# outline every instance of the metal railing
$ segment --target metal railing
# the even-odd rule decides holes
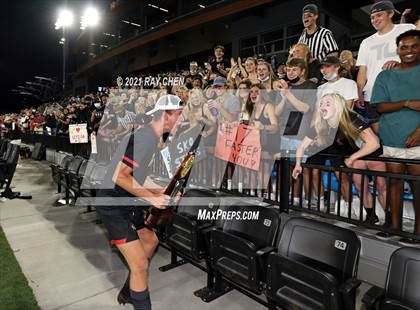
[[[69,153],[73,155],[79,155],[86,158],[89,158],[91,148],[90,143],[76,144],[71,144],[68,135],[58,135],[38,134],[24,133],[20,133],[12,137],[8,135],[5,135],[5,138],[20,139],[23,143],[30,144],[34,144],[38,142],[43,144],[47,148],[55,150],[57,152],[62,152]]]
[[[291,210],[313,214],[323,217],[349,223],[354,225],[377,230],[403,237],[420,240],[420,236],[414,232],[417,224],[416,214],[420,208],[420,186],[417,186],[417,195],[411,186],[411,193],[406,191],[406,186],[401,186],[399,206],[398,210],[392,211],[390,188],[392,181],[407,185],[415,182],[420,185],[420,176],[405,174],[399,174],[383,171],[348,168],[344,166],[334,167],[327,165],[302,164],[303,172],[295,181],[291,176],[293,166],[290,157],[283,157],[275,161],[265,160],[272,165],[268,182],[264,188],[254,189],[249,186],[252,173],[242,174],[244,178],[240,179],[241,173],[234,173],[236,169],[245,169],[212,157],[196,164],[196,172],[191,177],[188,182],[190,186],[207,187],[218,189],[246,197],[261,197],[266,202],[280,206],[280,210],[287,212]],[[385,163],[399,163],[415,165],[420,165],[420,160],[409,160],[378,157],[367,157],[362,160],[377,161]],[[156,177],[169,178],[162,160],[155,159],[152,172]],[[365,211],[367,195],[371,195],[372,199],[371,209],[373,214],[378,214],[380,218],[373,217],[374,221],[367,221],[368,216]],[[399,212],[398,223],[389,223],[385,226],[385,210],[391,212]],[[358,174],[361,179],[358,189],[353,178]],[[381,206],[379,197],[380,193],[387,197]],[[241,190],[240,182],[249,185]],[[264,179],[264,169],[262,169],[260,179]],[[328,158],[332,158],[334,155],[323,154]],[[306,177],[308,185],[306,189],[304,185]],[[378,180],[382,181],[383,186],[378,185]],[[402,227],[397,229],[391,227]],[[319,177],[314,176],[315,172]]]
[[[303,198],[305,194],[303,176],[299,176],[298,182],[291,182],[291,193],[299,192],[299,203],[293,204],[293,194],[289,200],[289,208],[294,210],[307,212],[365,227],[408,238],[420,240],[420,236],[414,233],[418,220],[416,216],[420,207],[420,188],[420,176],[405,174],[399,174],[383,171],[365,170],[343,167],[334,167],[322,165],[302,164],[303,168],[308,170],[307,176],[309,185],[307,194],[308,200],[306,204]],[[385,215],[385,210],[391,213],[398,212],[398,223],[388,222],[386,226],[383,218],[380,222],[368,221],[364,211],[366,204],[366,194],[372,196],[372,214],[381,213]],[[364,160],[419,165],[420,161],[385,158],[368,157]],[[400,199],[397,211],[391,203],[391,187],[394,183],[401,183],[399,191]],[[413,193],[415,188],[411,185],[411,193],[405,191],[407,184],[417,182],[417,193]],[[314,172],[320,176],[316,178],[318,190],[324,185],[324,192],[314,190]],[[356,175],[360,176],[359,188],[356,188],[354,179]],[[379,197],[381,194],[386,197],[381,206]],[[349,193],[347,203],[344,196],[343,189]],[[379,186],[378,181],[382,178],[383,187]],[[334,178],[336,179],[336,186],[333,186]],[[411,217],[408,211],[413,210]],[[368,187],[366,181],[370,180]],[[398,227],[397,230],[391,227]]]
[[[280,206],[280,210],[287,212],[291,210],[313,214],[323,217],[342,221],[408,238],[420,239],[420,235],[415,233],[415,229],[419,224],[416,214],[420,214],[420,176],[405,174],[399,174],[383,171],[348,168],[344,166],[334,167],[328,165],[302,164],[303,172],[295,181],[291,176],[292,166],[292,159],[288,157],[282,157],[276,160],[270,159],[262,159],[260,165],[268,165],[270,169],[261,169],[258,173],[215,158],[213,153],[209,151],[205,160],[200,161],[194,165],[193,171],[188,182],[189,186],[212,188],[225,191],[246,197],[261,197],[266,202]],[[70,144],[68,136],[56,136],[21,133],[22,142],[33,144],[39,141],[49,148],[87,157],[90,150],[90,144]],[[372,195],[372,209],[374,213],[382,213],[381,209],[389,210],[394,212],[394,222],[389,226],[383,226],[383,217],[381,222],[368,222],[364,213],[367,195]],[[152,165],[151,172],[154,177],[169,179],[168,173],[161,157],[156,156]],[[380,157],[366,157],[362,160],[377,161],[388,163],[401,163],[411,165],[420,165],[420,160],[413,160],[395,159]],[[400,184],[399,194],[401,198],[398,206],[392,206],[390,190],[396,183]],[[417,183],[417,193],[413,193],[415,188],[411,185],[411,193],[405,190],[405,185]],[[380,207],[378,197],[384,191],[386,198]],[[361,179],[360,184],[355,184],[354,177],[359,175]],[[260,180],[267,180],[266,184],[262,185]],[[399,213],[396,218],[395,212]],[[326,157],[331,158],[331,154]],[[382,186],[377,184],[382,182]]]

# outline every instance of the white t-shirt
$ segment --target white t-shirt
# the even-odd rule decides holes
[[[396,38],[402,33],[415,28],[415,26],[411,24],[396,24],[390,32],[380,35],[376,33],[363,40],[360,46],[357,59],[356,66],[367,66],[367,82],[364,88],[364,99],[370,102],[374,83],[378,74],[382,71],[382,66],[388,61],[399,61],[399,58],[396,52]]]
[[[346,100],[356,100],[358,97],[357,85],[355,81],[345,78],[341,78],[337,81],[333,82],[327,82],[318,87],[317,96],[319,101],[323,95],[331,93],[337,93],[341,95]]]

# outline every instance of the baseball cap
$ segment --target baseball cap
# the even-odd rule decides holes
[[[334,65],[340,65],[340,61],[338,57],[332,56],[327,56],[320,62],[322,66],[323,65],[329,66]]]
[[[372,14],[378,12],[392,10],[399,14],[401,14],[400,12],[395,9],[394,4],[390,1],[381,1],[374,3],[371,7],[370,14]]]
[[[303,13],[307,11],[312,13],[318,15],[319,12],[318,7],[316,4],[308,4],[303,7],[302,12]]]
[[[226,78],[219,76],[214,80],[213,85],[214,86],[225,86],[227,82]]]
[[[159,98],[155,104],[154,108],[151,110],[145,113],[147,115],[151,115],[156,112],[159,111],[164,110],[162,111],[169,110],[178,110],[183,108],[181,104],[181,99],[177,96],[169,94],[170,95],[165,95]]]

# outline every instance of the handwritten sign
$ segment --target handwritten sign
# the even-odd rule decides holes
[[[172,141],[168,148],[170,161],[170,174],[173,174],[176,170],[181,164],[186,155],[191,148],[201,132],[201,126],[197,126],[181,134],[177,138]],[[195,164],[206,157],[206,156],[202,141],[202,139],[196,151],[196,157]],[[168,154],[165,155],[168,156]]]
[[[91,146],[91,154],[97,154],[97,150],[96,135],[93,131],[90,136]]]
[[[242,124],[238,125],[234,125],[226,122],[221,122],[218,127],[215,154],[216,157],[222,160],[230,162],[243,167],[257,171],[259,170],[261,155],[260,135],[258,130],[252,128]]]
[[[88,139],[87,124],[85,123],[83,124],[79,124],[69,125],[69,134],[70,142],[71,144],[84,143],[88,143]]]

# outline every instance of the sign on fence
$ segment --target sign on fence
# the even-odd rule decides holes
[[[257,171],[259,170],[261,155],[260,135],[258,130],[243,124],[231,124],[226,122],[222,122],[218,125],[215,155],[219,159],[233,163],[237,165]]]
[[[88,143],[88,139],[87,124],[85,123],[83,124],[79,124],[69,125],[69,134],[70,142],[71,144],[82,143]]]
[[[197,126],[181,134],[177,138],[172,141],[168,147],[161,151],[162,156],[169,175],[173,175],[177,169],[181,164],[184,158],[193,145],[196,140],[201,132],[201,126]],[[196,151],[196,157],[195,164],[206,157],[204,148],[201,140],[199,145]]]

